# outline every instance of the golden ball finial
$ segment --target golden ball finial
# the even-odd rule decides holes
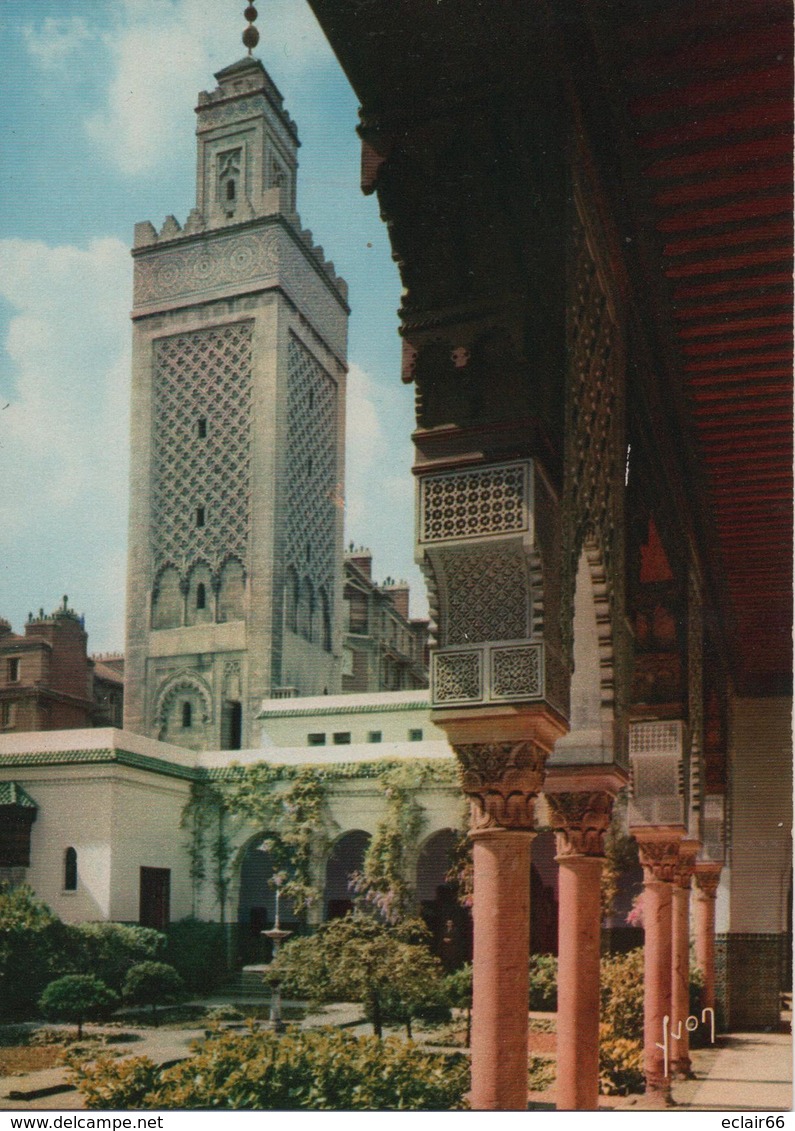
[[[253,49],[259,41],[259,31],[253,26],[258,14],[257,10],[254,4],[249,4],[244,11],[244,16],[249,23],[249,25],[244,31],[242,35],[243,44],[248,50],[250,56]]]

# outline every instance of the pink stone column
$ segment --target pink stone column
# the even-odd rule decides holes
[[[610,822],[615,792],[624,783],[621,771],[580,766],[576,767],[555,767],[549,770],[544,790],[557,845],[559,915],[558,952],[557,1063],[556,1105],[559,1110],[592,1110],[598,1107],[599,1085],[599,1058],[601,887],[605,833]]]
[[[670,1063],[666,1072],[663,1049],[657,1046],[663,1042],[666,1025],[664,1018],[671,1016],[671,921],[672,887],[670,883],[652,878],[644,882],[643,912],[644,922],[644,1071],[646,1079],[646,1091],[659,1093],[666,1102],[670,1097]]]
[[[685,1023],[689,1013],[689,875],[687,888],[679,881],[672,886],[672,974],[671,997],[671,1028],[670,1067],[672,1076],[686,1078],[692,1075],[689,1053],[689,1036]]]
[[[715,920],[716,896],[722,866],[709,863],[697,863],[695,870],[696,891],[694,905],[695,949],[696,964],[703,974],[704,980],[702,999],[703,1007],[715,1008]]]
[[[472,831],[474,884],[473,897],[473,998],[471,1052],[472,1070],[471,1105],[474,1110],[526,1110],[528,1099],[528,980],[530,909],[530,853],[534,833],[528,830],[487,828]]]
[[[664,833],[649,836],[636,829],[635,834],[644,871],[643,913],[644,925],[644,1068],[647,1094],[655,1095],[663,1105],[670,1103],[670,1059],[672,1042],[668,1041],[668,1062],[663,1047],[672,1012],[671,992],[672,986],[672,884],[678,862],[679,838],[663,839]]]
[[[603,858],[571,855],[556,857],[559,867],[559,921],[556,1106],[560,1110],[592,1110],[598,1107],[599,1083],[600,940],[601,920],[600,883]]]

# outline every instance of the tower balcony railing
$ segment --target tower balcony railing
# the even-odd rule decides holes
[[[451,646],[436,649],[431,655],[432,673],[432,708],[442,708],[449,706],[499,704],[543,700],[545,695],[544,643],[520,640]]]

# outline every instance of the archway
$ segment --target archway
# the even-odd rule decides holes
[[[238,954],[243,965],[269,961],[271,956],[271,944],[260,932],[273,926],[275,920],[276,902],[276,890],[272,880],[276,870],[271,854],[260,847],[267,835],[263,833],[251,841],[243,852],[240,861],[240,876],[237,917],[238,931]],[[296,932],[300,926],[288,900],[282,899],[280,903],[280,925]]]
[[[558,869],[555,859],[556,851],[555,834],[550,830],[546,830],[538,835],[533,841],[531,871],[531,916],[530,949],[532,954],[558,954]]]
[[[352,830],[339,837],[332,847],[327,862],[324,895],[324,910],[326,919],[342,917],[353,909],[353,895],[350,884],[352,875],[362,870],[365,855],[371,839],[370,834],[362,830]]]
[[[441,959],[447,969],[452,969],[471,959],[472,941],[471,914],[459,903],[456,880],[450,876],[454,864],[455,852],[461,833],[447,827],[429,836],[420,847],[417,860],[416,881],[416,894],[421,914],[432,936],[432,949]]]

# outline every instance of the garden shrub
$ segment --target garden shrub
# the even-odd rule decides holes
[[[177,1002],[184,995],[184,985],[181,978],[175,969],[168,964],[157,962],[144,962],[132,967],[128,972],[123,987],[123,995],[125,1000],[133,1004],[150,1005],[153,1021],[157,1025],[157,1007]]]
[[[554,1058],[535,1055],[530,1055],[528,1066],[528,1087],[530,1091],[543,1092],[550,1088],[555,1081],[556,1075],[556,1062]]]
[[[410,921],[394,926],[386,926],[370,915],[357,912],[323,924],[314,935],[290,940],[281,948],[266,977],[271,982],[279,981],[285,993],[313,1001],[361,1001],[377,1036],[381,1036],[382,1024],[387,1017],[406,1023],[409,1030],[412,1021],[426,1005],[446,1007],[442,1000],[444,969],[422,940],[428,935],[424,925]]]
[[[529,973],[529,1009],[533,1011],[554,1012],[557,1008],[557,971],[558,967],[557,958],[550,954],[536,954],[530,956]]]
[[[167,1069],[157,1069],[143,1057],[130,1062],[98,1061],[88,1065],[72,1065],[72,1075],[90,1108],[270,1110],[461,1110],[464,1106],[464,1095],[469,1085],[468,1059],[460,1054],[430,1054],[395,1038],[358,1037],[335,1028],[304,1031],[291,1029],[281,1035],[266,1031],[243,1034],[224,1033],[194,1044],[191,1057]]]
[[[10,1018],[29,1015],[35,1011],[36,1003],[47,984],[65,970],[62,958],[65,948],[66,928],[59,918],[24,885],[12,888],[6,885],[0,885],[0,1016]]]
[[[108,1018],[119,1005],[119,996],[100,979],[92,975],[78,974],[67,975],[48,984],[41,996],[39,1006],[43,1014],[49,1019],[76,1023],[78,1040],[82,1037],[82,1026],[84,1021]]]
[[[600,1093],[606,1095],[626,1095],[643,1090],[644,1083],[643,1062],[643,1045],[641,1040],[619,1036],[611,1025],[602,1023],[600,1027],[599,1070]]]
[[[133,966],[146,961],[154,960],[165,945],[166,939],[162,933],[151,928],[112,922],[87,922],[66,927],[68,952],[65,958],[65,964],[76,973],[93,973],[115,990],[121,991],[127,973]]]
[[[182,978],[187,990],[192,993],[202,992],[206,993],[219,985],[227,974],[227,959],[224,927],[218,923],[203,922],[195,919],[185,919],[169,925],[164,951],[157,957],[175,968]]]
[[[86,1102],[86,1108],[95,1110],[136,1109],[152,1105],[145,1104],[145,1099],[157,1085],[161,1069],[145,1056],[119,1060],[105,1054],[87,1063],[83,1056],[68,1054],[63,1058],[68,1067],[69,1081],[78,1086]]]

